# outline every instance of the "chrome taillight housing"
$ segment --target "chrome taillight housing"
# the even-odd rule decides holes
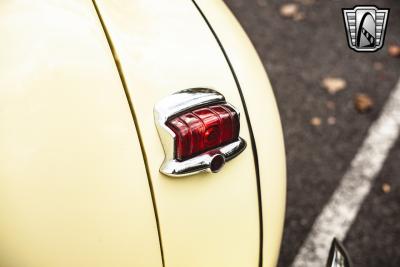
[[[200,88],[196,88],[180,91],[165,98],[155,105],[154,114],[157,128],[164,148],[165,158],[160,170],[163,173],[170,176],[182,176],[189,175],[203,171],[217,172],[221,169],[225,162],[236,156],[245,149],[246,143],[243,139],[239,137],[240,125],[240,114],[234,107],[226,102],[224,97],[215,90]]]

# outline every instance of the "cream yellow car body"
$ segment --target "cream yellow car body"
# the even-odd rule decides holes
[[[44,1],[13,0],[0,3],[0,89],[0,267],[133,266],[275,266],[279,252],[284,217],[286,180],[284,147],[278,112],[270,84],[258,56],[239,24],[221,1],[190,0],[150,1],[146,0]],[[179,90],[201,86],[217,90],[241,112],[241,135],[248,143],[248,148],[216,174],[204,173],[182,178],[170,178],[158,172],[165,155],[153,119],[153,106],[161,99]]]

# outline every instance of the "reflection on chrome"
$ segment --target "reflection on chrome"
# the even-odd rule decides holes
[[[344,248],[341,244],[337,239],[334,239],[332,243],[328,258],[327,267],[351,267],[351,263],[349,258]]]
[[[215,148],[183,161],[179,161],[175,159],[175,134],[171,129],[166,126],[166,122],[171,118],[186,111],[205,106],[217,104],[227,104],[240,116],[239,111],[231,105],[226,102],[223,95],[214,90],[205,88],[193,88],[180,91],[165,98],[156,104],[154,108],[154,117],[156,126],[164,149],[165,157],[159,171],[166,175],[177,177],[190,175],[204,171],[217,172],[222,168],[225,162],[235,157],[243,151],[246,147],[246,142],[240,137],[235,141],[220,147]]]

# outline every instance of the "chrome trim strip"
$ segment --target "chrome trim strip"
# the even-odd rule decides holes
[[[194,109],[207,105],[211,105],[221,103],[226,103],[224,96],[216,91],[211,89],[201,88],[193,88],[180,91],[165,98],[159,102],[154,107],[154,114],[155,122],[164,150],[165,158],[160,168],[160,172],[168,176],[179,177],[191,175],[204,171],[214,172],[218,172],[225,162],[233,158],[242,152],[246,147],[246,141],[239,137],[238,140],[226,145],[205,152],[192,158],[183,161],[179,161],[174,158],[175,152],[174,150],[175,134],[171,129],[166,126],[166,122],[171,118],[188,111]],[[240,113],[232,105],[228,104],[236,111],[240,120]],[[219,161],[217,165],[217,160]]]
[[[239,137],[239,140],[225,146],[211,150],[190,159],[181,162],[173,159],[171,160],[164,161],[160,169],[161,172],[169,176],[179,177],[186,176],[198,173],[204,171],[217,172],[221,169],[212,170],[210,166],[213,160],[216,155],[222,155],[224,161],[227,161],[238,155],[239,153],[245,149],[246,145],[245,141]]]
[[[332,242],[328,257],[328,261],[327,262],[326,267],[351,267],[352,264],[348,255],[342,244],[335,238],[334,238]]]

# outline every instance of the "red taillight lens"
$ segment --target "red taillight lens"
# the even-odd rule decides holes
[[[176,135],[175,144],[175,155],[176,159],[181,160],[187,159],[200,153],[211,149],[237,140],[239,135],[239,116],[233,108],[225,104],[221,104],[208,107],[196,109],[169,120],[168,120],[166,124]]]

